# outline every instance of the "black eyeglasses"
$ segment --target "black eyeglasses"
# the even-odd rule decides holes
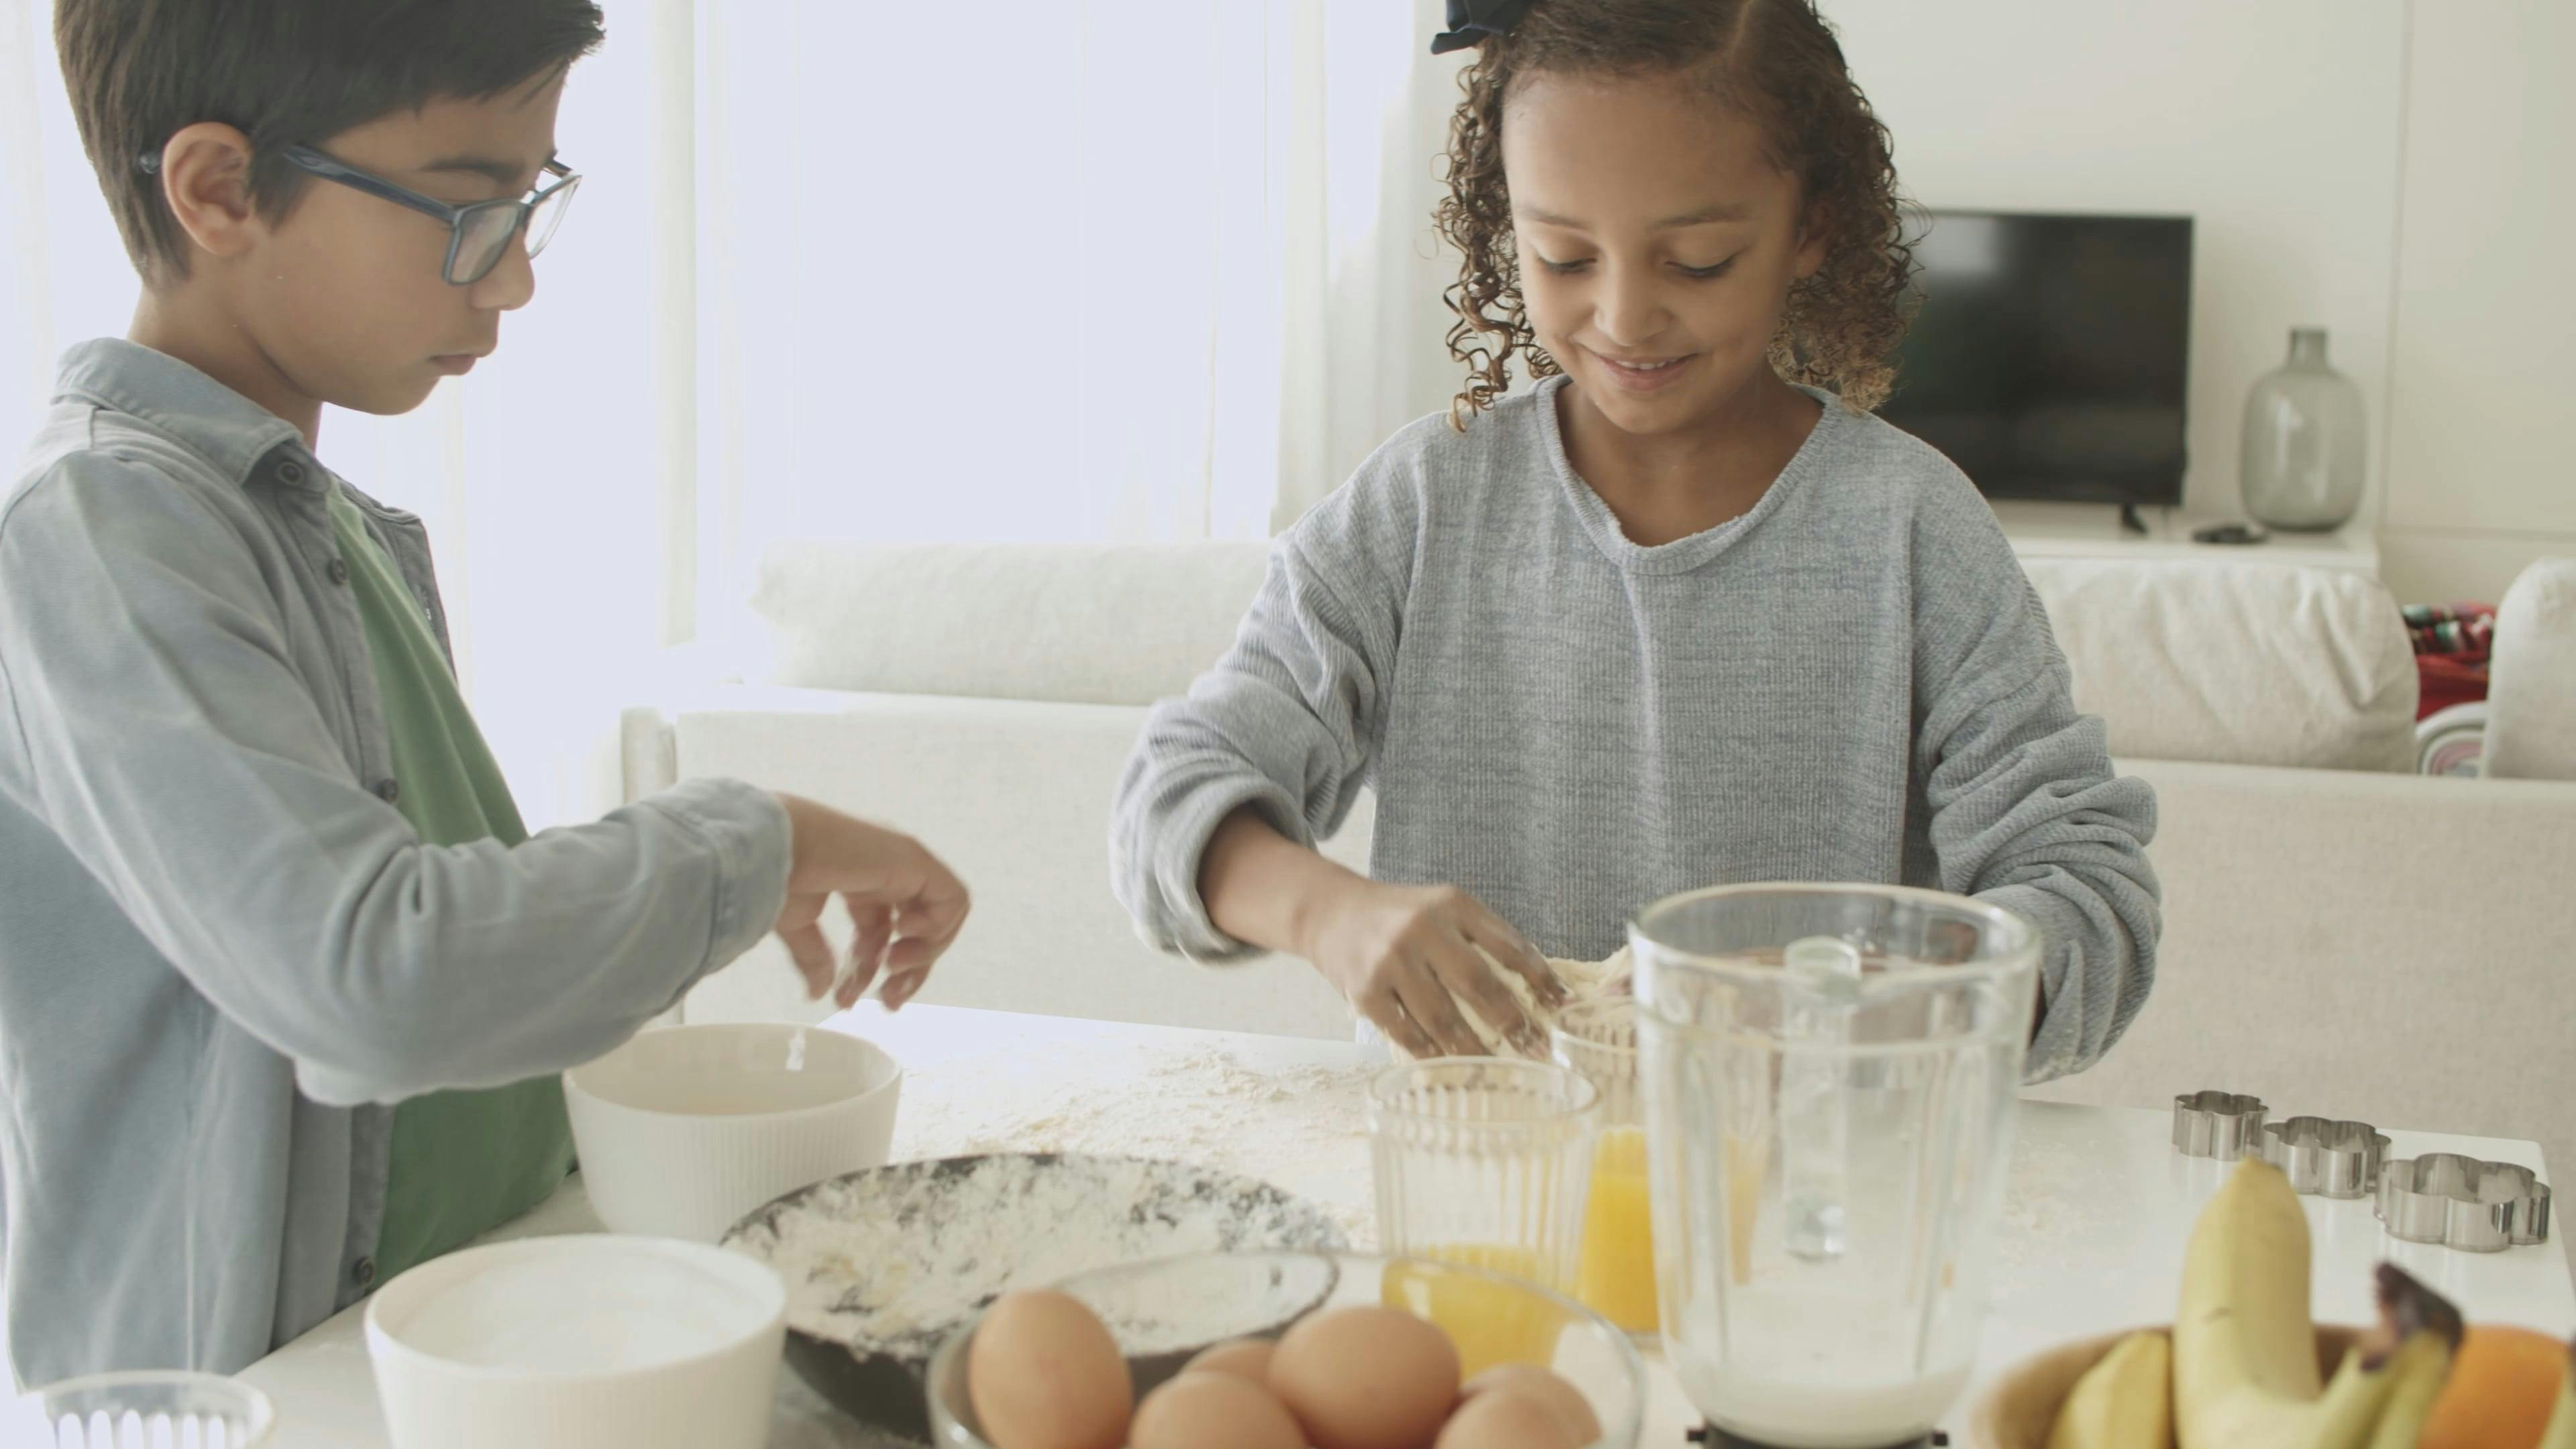
[[[451,232],[443,270],[444,279],[452,285],[467,286],[482,279],[499,263],[511,240],[525,227],[529,257],[539,255],[561,223],[581,177],[556,160],[547,161],[541,174],[555,179],[529,196],[454,206],[353,168],[305,145],[288,145],[279,154],[301,170],[422,213],[448,224]],[[148,152],[138,158],[138,167],[149,174],[159,170],[160,155]]]
[[[513,237],[525,227],[527,253],[532,258],[543,250],[562,220],[582,178],[555,159],[545,163],[541,174],[555,179],[526,198],[494,200],[461,206],[448,204],[348,166],[306,145],[289,145],[280,154],[299,169],[447,222],[452,229],[443,274],[450,285],[469,285],[482,279],[498,264]]]

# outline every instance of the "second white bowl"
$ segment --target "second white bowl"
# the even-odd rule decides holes
[[[884,1164],[889,1152],[903,1073],[893,1058],[870,1042],[817,1027],[797,1028],[787,1024],[727,1023],[648,1030],[602,1058],[564,1074],[566,1101],[587,1193],[602,1222],[615,1232],[715,1242],[742,1217],[780,1197],[821,1181]]]
[[[759,1449],[769,1438],[784,1331],[785,1287],[772,1270],[741,1255],[699,1244],[603,1234],[512,1241],[454,1253],[404,1273],[375,1294],[365,1316],[366,1336],[393,1449]]]

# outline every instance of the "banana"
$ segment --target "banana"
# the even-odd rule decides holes
[[[2165,1333],[2140,1331],[2121,1340],[2106,1356],[2078,1380],[2058,1414],[2046,1449],[2167,1449],[2171,1442],[2171,1345]]]
[[[2403,1343],[2385,1370],[2393,1382],[2385,1407],[2369,1441],[2369,1449],[2416,1449],[2423,1427],[2446,1382],[2456,1339],[2446,1339],[2440,1331],[2416,1332]]]
[[[2453,1306],[2389,1264],[2377,1270],[2381,1322],[2345,1360],[2331,1381],[2320,1387],[2309,1301],[2309,1237],[2304,1209],[2280,1170],[2250,1158],[2240,1165],[2201,1215],[2186,1252],[2181,1304],[2174,1330],[2175,1415],[2181,1449],[2376,1449],[2374,1436],[2402,1387],[2407,1390],[2417,1426],[2438,1389],[2462,1330]]]
[[[2576,1343],[2570,1343],[2570,1364],[2563,1374],[2559,1393],[2552,1414],[2541,1439],[2539,1449],[2576,1449]]]
[[[2310,1309],[2310,1238],[2305,1213],[2283,1173],[2257,1158],[2243,1160],[2200,1214],[2188,1244],[2172,1345],[2176,1427],[2182,1449],[2251,1449],[2255,1442],[2246,1431],[2256,1420],[2302,1409],[2319,1398],[2320,1386]]]

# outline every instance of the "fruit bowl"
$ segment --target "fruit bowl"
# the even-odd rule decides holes
[[[2064,1343],[2010,1365],[1977,1399],[1970,1410],[1966,1443],[1972,1449],[2045,1449],[2062,1406],[2077,1381],[2135,1329]],[[2316,1348],[2321,1378],[2331,1378],[2363,1331],[2356,1327],[2321,1325],[2316,1328]],[[2150,1331],[2170,1332],[2165,1325]]]
[[[1054,1286],[1091,1308],[1107,1326],[1126,1360],[1138,1400],[1178,1372],[1199,1349],[1235,1338],[1273,1338],[1310,1313],[1364,1303],[1401,1309],[1443,1326],[1457,1346],[1465,1377],[1501,1363],[1527,1363],[1550,1368],[1583,1395],[1605,1433],[1590,1449],[1636,1449],[1646,1401],[1645,1367],[1625,1333],[1579,1304],[1528,1282],[1487,1271],[1425,1259],[1341,1252],[1292,1250],[1174,1257],[1082,1274]],[[935,1444],[942,1449],[988,1449],[967,1394],[968,1351],[976,1326],[971,1323],[945,1340],[930,1362],[925,1382]]]

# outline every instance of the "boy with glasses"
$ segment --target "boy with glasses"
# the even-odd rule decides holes
[[[498,345],[500,317],[532,297],[531,259],[561,220],[579,179],[555,157],[554,124],[567,69],[602,38],[589,0],[259,0],[225,5],[58,0],[56,38],[83,140],[145,286],[129,336],[74,347],[21,481],[0,503],[0,1144],[11,1366],[21,1384],[131,1367],[236,1371],[392,1277],[533,1207],[573,1165],[557,1073],[612,1048],[775,927],[814,991],[850,1003],[883,968],[890,1006],[915,993],[967,914],[963,886],[915,840],[815,805],[729,781],[694,781],[585,825],[530,837],[456,687],[422,525],[349,487],[315,453],[322,405],[398,414]],[[857,928],[845,971],[818,926],[836,894]]]

